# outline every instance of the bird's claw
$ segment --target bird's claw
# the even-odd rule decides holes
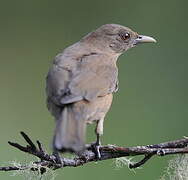
[[[95,153],[97,161],[98,160],[102,159],[101,158],[100,148],[100,144],[98,143],[94,143],[93,145],[92,143],[92,148],[94,153]]]
[[[101,145],[96,145],[96,155],[98,160],[100,160],[101,159],[100,146]]]
[[[63,160],[58,152],[53,152],[53,156],[55,157],[54,161],[57,163],[62,165],[63,167]]]

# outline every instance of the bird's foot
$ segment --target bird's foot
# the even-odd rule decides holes
[[[100,142],[96,142],[91,144],[92,149],[96,156],[96,160],[100,160],[101,159],[100,146],[101,146]]]
[[[54,158],[54,162],[55,162],[62,165],[63,167],[63,160],[59,153],[60,152],[54,151],[53,154]]]

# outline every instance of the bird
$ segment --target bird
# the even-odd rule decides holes
[[[54,117],[56,123],[53,141],[53,150],[59,152],[72,152],[78,154],[84,151],[85,149],[86,130],[87,124],[96,123],[96,127],[95,131],[97,138],[95,145],[96,155],[100,160],[100,138],[103,133],[103,125],[106,113],[108,112],[111,106],[113,98],[113,94],[118,91],[118,69],[116,64],[118,57],[129,49],[143,43],[156,42],[155,38],[148,36],[140,35],[129,28],[118,24],[105,24],[88,34],[72,45],[66,48],[55,57],[47,75],[46,80],[47,105],[48,109]]]

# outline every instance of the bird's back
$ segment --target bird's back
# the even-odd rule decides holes
[[[95,49],[88,49],[81,43],[77,43],[66,49],[56,57],[51,68],[50,69],[47,78],[47,104],[49,109],[57,121],[56,132],[56,136],[54,142],[56,149],[69,149],[75,151],[80,151],[84,145],[85,130],[85,124],[89,122],[89,123],[103,119],[110,107],[112,100],[112,93],[116,91],[117,87],[117,73],[118,73],[116,65],[116,57],[111,57],[104,53],[100,52]]]

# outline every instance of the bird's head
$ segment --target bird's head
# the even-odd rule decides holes
[[[139,35],[139,34],[131,30],[130,28],[122,26],[123,25],[113,24],[106,24],[104,25],[103,25],[96,30],[86,36],[83,40],[85,41],[89,41],[89,43],[102,50],[108,50],[118,54],[120,54],[137,45],[142,43],[155,42],[157,41],[153,38],[148,36],[143,35]]]

